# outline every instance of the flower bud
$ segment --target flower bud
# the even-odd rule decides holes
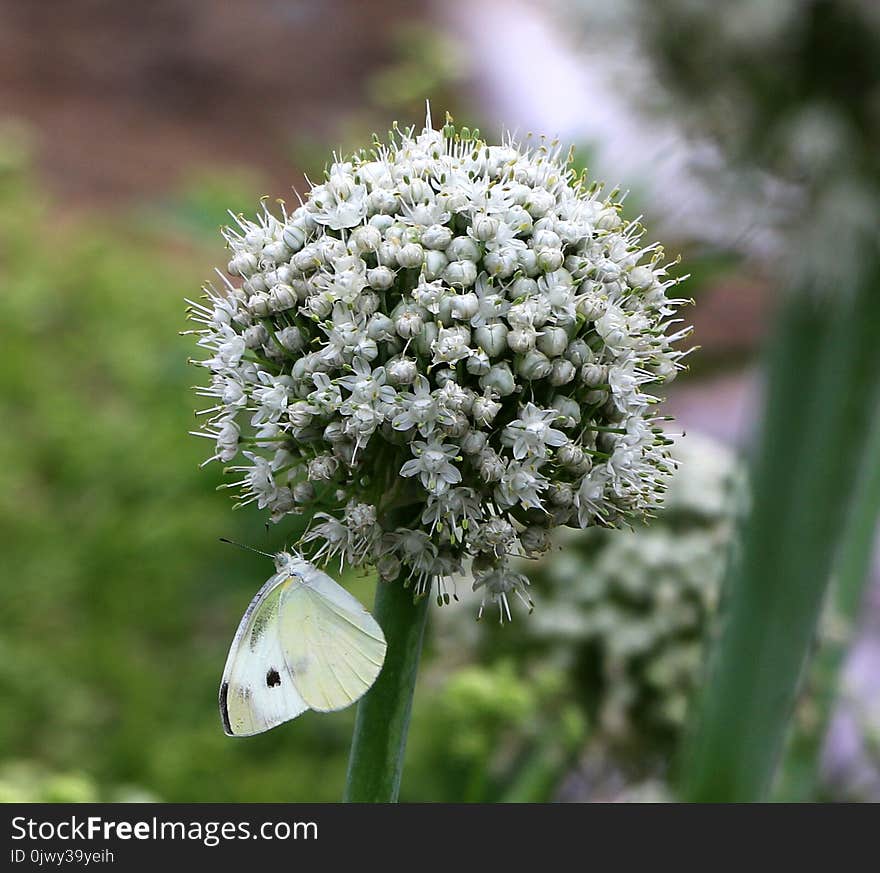
[[[470,426],[467,417],[461,412],[454,413],[452,422],[443,426],[443,431],[450,437],[460,440],[468,431]]]
[[[514,204],[519,207],[523,206],[532,190],[531,187],[520,182],[512,182],[508,184],[508,199]]]
[[[486,352],[489,358],[496,358],[502,355],[507,349],[507,338],[509,330],[506,325],[501,322],[496,322],[475,328],[473,339],[476,346]]]
[[[589,292],[580,299],[577,306],[578,315],[582,316],[588,321],[595,321],[601,317],[605,311],[606,304],[596,292]]]
[[[279,312],[294,308],[297,304],[297,298],[295,293],[291,287],[283,284],[276,284],[269,293],[269,305],[273,311]]]
[[[398,264],[402,267],[407,268],[416,268],[421,266],[424,260],[424,249],[417,243],[407,243],[399,248],[397,255]]]
[[[556,199],[554,195],[545,189],[541,188],[534,188],[528,195],[524,204],[525,208],[534,219],[541,218],[551,210],[556,205]]]
[[[366,316],[370,316],[377,311],[380,305],[380,300],[378,295],[374,292],[366,290],[362,290],[358,295],[354,302],[354,307],[357,312]]]
[[[313,418],[313,409],[306,401],[298,401],[288,407],[287,412],[288,417],[292,425],[296,428],[302,428],[308,426],[311,422]]]
[[[466,371],[472,375],[479,376],[483,375],[489,371],[491,365],[488,355],[481,347],[480,349],[472,350],[470,357],[466,360]]]
[[[256,324],[248,327],[243,333],[243,338],[248,349],[259,349],[269,338],[269,334],[265,327],[261,324]]]
[[[479,381],[481,388],[494,390],[501,396],[507,396],[513,393],[516,387],[515,379],[508,363],[494,364],[485,375],[481,376]]]
[[[477,314],[479,307],[479,298],[472,292],[450,297],[451,313],[454,318],[467,321]]]
[[[283,264],[278,266],[275,272],[277,279],[280,284],[293,285],[293,283],[296,279],[296,271],[288,264]]]
[[[405,308],[400,311],[394,322],[397,333],[404,339],[410,339],[419,334],[424,326],[424,319],[421,310],[414,308]]]
[[[658,381],[668,383],[672,381],[676,378],[678,370],[674,361],[663,358],[654,366],[653,371]]]
[[[483,427],[490,425],[501,409],[501,403],[495,400],[488,395],[484,395],[475,397],[472,404],[471,415],[476,424]]]
[[[593,363],[586,363],[581,369],[581,379],[587,386],[594,386],[607,384],[608,380],[608,369],[607,365],[601,365]]]
[[[533,226],[533,220],[530,214],[520,205],[515,205],[505,214],[505,221],[512,230],[518,235],[525,235],[531,233]]]
[[[426,228],[422,233],[421,242],[425,248],[435,250],[443,250],[447,248],[452,240],[453,235],[451,230],[446,226],[438,224],[434,224]]]
[[[478,213],[473,219],[470,232],[474,239],[484,242],[495,238],[498,232],[500,224],[498,219],[483,213]]]
[[[532,556],[544,553],[551,547],[551,541],[548,529],[546,527],[535,525],[529,525],[519,534],[520,542],[526,555]]]
[[[536,253],[531,249],[524,249],[519,252],[518,259],[520,267],[527,277],[533,277],[542,272],[538,266]]]
[[[368,222],[369,225],[377,228],[382,233],[388,230],[391,226],[395,224],[395,220],[393,216],[389,214],[376,214],[371,216]]]
[[[242,284],[242,291],[244,291],[246,295],[251,295],[262,292],[268,292],[268,287],[265,280],[261,274],[256,274],[246,279]]]
[[[557,357],[563,354],[568,345],[568,337],[565,330],[560,327],[545,327],[537,339],[537,348],[549,357]]]
[[[298,271],[305,274],[312,272],[320,266],[321,260],[313,243],[303,248],[293,256],[291,263]]]
[[[601,212],[596,222],[596,227],[603,230],[610,231],[616,229],[621,223],[621,219],[618,210],[612,207],[608,207]]]
[[[344,430],[342,422],[337,420],[334,420],[327,424],[323,432],[323,437],[329,444],[334,444],[344,439]]]
[[[425,278],[432,281],[442,276],[448,264],[448,259],[442,251],[430,250],[426,250],[423,269]]]
[[[415,348],[420,355],[424,357],[428,357],[432,355],[434,342],[438,339],[439,332],[439,328],[436,323],[431,322],[424,324],[414,339]]]
[[[363,358],[368,361],[375,360],[378,356],[378,345],[376,341],[367,336],[360,338],[354,347],[353,352],[355,356]]]
[[[389,289],[394,284],[395,274],[393,270],[386,266],[379,266],[368,270],[366,275],[367,281],[370,287],[380,291]]]
[[[521,276],[514,281],[510,287],[510,294],[513,299],[535,295],[538,291],[538,282],[525,276]]]
[[[654,281],[654,275],[650,268],[644,266],[634,267],[626,276],[629,286],[637,290],[644,290],[651,287]]]
[[[455,293],[442,293],[437,301],[436,306],[436,313],[437,320],[445,327],[451,326],[454,322],[452,314],[452,304]]]
[[[442,388],[449,383],[458,384],[457,371],[450,368],[439,368],[434,371],[434,380],[439,388]]]
[[[596,280],[604,283],[616,281],[621,273],[621,269],[619,265],[609,258],[602,258],[594,265],[594,277]]]
[[[305,206],[301,206],[295,210],[291,217],[293,225],[301,229],[306,234],[317,232],[319,226]]]
[[[312,286],[307,279],[293,277],[288,284],[292,287],[300,303],[304,302],[312,291]]]
[[[270,299],[268,294],[264,292],[260,292],[253,295],[248,302],[248,308],[252,315],[256,317],[265,317],[269,315],[270,311]]]
[[[552,272],[557,270],[563,265],[564,259],[564,255],[560,249],[543,248],[536,251],[536,262],[539,269],[545,272]]]
[[[301,228],[295,225],[287,224],[282,233],[282,238],[284,243],[291,252],[295,253],[302,249],[305,242],[305,233]]]
[[[566,358],[577,367],[581,367],[586,363],[592,362],[594,355],[588,344],[581,338],[570,343],[564,354]]]
[[[386,189],[380,188],[375,188],[367,197],[367,210],[369,214],[374,215],[380,213],[391,215],[396,214],[399,209],[399,203],[397,198],[394,193]]]
[[[531,239],[531,245],[536,250],[545,248],[562,250],[562,240],[554,231],[542,228],[543,229],[535,229]]]
[[[488,436],[485,432],[476,430],[470,430],[461,438],[461,449],[464,454],[469,455],[475,455],[481,453],[487,442]],[[473,403],[476,403],[479,398],[475,398]]]
[[[508,247],[495,251],[489,252],[485,255],[483,263],[486,270],[489,275],[504,279],[513,275],[519,264],[516,250]]]
[[[577,468],[582,465],[585,457],[584,453],[580,446],[573,443],[566,443],[559,447],[556,454],[557,461],[562,466],[570,469]]]
[[[492,448],[484,448],[477,457],[477,468],[480,476],[486,483],[496,482],[500,480],[504,474],[506,468],[503,460]]]
[[[275,265],[290,259],[292,253],[282,241],[273,241],[266,245],[262,251],[262,259],[265,263]]]
[[[284,328],[276,333],[276,337],[283,347],[289,351],[296,353],[301,351],[305,346],[306,339],[298,327],[293,326]]]
[[[296,381],[300,381],[309,378],[310,374],[310,355],[306,355],[295,360],[291,368],[291,377]]]
[[[354,254],[360,255],[368,252],[372,252],[377,250],[382,241],[382,233],[377,227],[368,224],[353,229],[348,240],[348,249]]]
[[[559,412],[557,419],[557,426],[564,428],[572,428],[581,422],[581,409],[579,404],[573,398],[558,394],[554,396],[550,406]]]
[[[471,331],[467,326],[458,325],[452,327],[439,329],[436,340],[431,345],[434,363],[454,363],[470,355],[469,343],[471,338]]]
[[[578,369],[569,361],[563,358],[555,358],[552,362],[552,368],[550,373],[547,378],[551,385],[558,387],[569,383],[574,380]]]
[[[257,258],[254,254],[247,252],[240,252],[231,259],[228,264],[228,272],[232,275],[238,275],[245,278],[257,271],[258,267],[258,262]]]
[[[367,334],[369,338],[375,341],[379,341],[391,339],[394,335],[395,331],[395,325],[391,318],[379,312],[375,312],[370,318],[367,324]]]
[[[454,238],[446,249],[446,254],[450,261],[467,261],[475,263],[480,259],[480,249],[478,245],[474,240],[467,236],[460,236]]]
[[[399,265],[397,257],[400,246],[396,241],[383,241],[377,252],[377,257],[380,263],[395,269]]]
[[[552,366],[548,358],[541,352],[537,350],[532,350],[525,355],[518,363],[517,372],[524,378],[532,381],[541,379],[545,377],[550,373]]]
[[[509,331],[507,338],[508,345],[513,352],[517,354],[524,354],[535,348],[536,341],[538,336],[537,331],[529,325],[525,325]]]
[[[464,260],[456,260],[450,262],[445,269],[442,276],[449,285],[458,285],[462,287],[469,287],[473,285],[477,276],[477,270],[475,262]]]
[[[308,298],[304,306],[307,310],[317,317],[323,319],[331,314],[333,307],[333,299],[329,294],[321,293],[312,295]]]
[[[386,365],[386,372],[390,381],[395,384],[402,385],[406,385],[413,382],[418,372],[418,368],[416,362],[409,358],[399,358],[389,361]]]
[[[308,478],[312,481],[326,481],[332,479],[338,468],[338,460],[333,456],[329,454],[322,454],[311,460],[308,465]]]
[[[555,506],[566,507],[573,505],[574,499],[574,489],[569,483],[563,482],[553,482],[548,487],[546,492],[549,502]]]

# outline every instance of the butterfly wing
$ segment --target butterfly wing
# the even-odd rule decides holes
[[[328,576],[307,564],[302,571],[302,583],[287,587],[280,598],[281,634],[285,653],[296,689],[307,706],[317,711],[330,711],[344,708],[356,701],[371,687],[380,672],[385,658],[386,644],[381,628],[359,601]]]
[[[298,581],[286,573],[279,573],[271,578],[252,600],[241,621],[231,646],[221,682],[219,700],[221,717],[226,734],[230,736],[247,736],[260,733],[298,716],[308,708],[293,683],[281,642],[282,603],[286,591]]]

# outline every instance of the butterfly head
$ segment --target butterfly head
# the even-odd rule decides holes
[[[284,573],[301,578],[305,576],[307,571],[311,565],[298,553],[294,551],[281,551],[274,556],[275,564],[279,573]]]

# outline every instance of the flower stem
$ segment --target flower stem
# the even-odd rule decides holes
[[[374,606],[374,617],[383,629],[388,646],[383,668],[374,685],[358,704],[344,796],[344,802],[396,802],[399,792],[413,696],[429,603],[428,593],[414,603],[411,588],[405,588],[402,578],[390,583],[378,582]]]
[[[682,800],[748,802],[764,800],[771,786],[801,677],[809,658],[833,565],[846,533],[846,523],[867,465],[872,419],[880,397],[880,296],[876,291],[880,265],[879,250],[843,292],[806,285],[784,301],[770,349],[762,439],[753,467],[752,507],[736,559],[727,564],[725,612],[709,663],[708,679],[694,712],[693,729],[685,744],[680,783]]]

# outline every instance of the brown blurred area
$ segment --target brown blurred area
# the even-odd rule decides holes
[[[363,98],[364,72],[389,60],[389,20],[400,24],[424,14],[422,3],[384,0],[380,15],[375,4],[353,0],[252,0],[246,4],[199,0],[153,0],[145,5],[114,0],[0,0],[0,116],[22,120],[34,134],[38,165],[50,185],[67,204],[105,205],[171,189],[187,171],[207,166],[246,164],[265,172],[272,195],[288,192],[293,178],[289,143],[304,132],[316,140],[332,139],[334,118],[352,111]]]

